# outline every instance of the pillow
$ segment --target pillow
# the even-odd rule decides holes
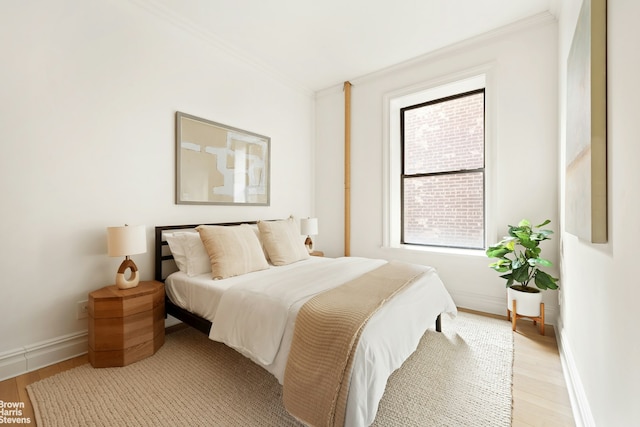
[[[309,254],[304,244],[296,222],[294,218],[290,218],[286,220],[272,221],[259,221],[258,225],[263,243],[272,264],[277,266],[288,264],[309,258]]]
[[[185,233],[181,236],[183,249],[185,250],[186,256],[186,263],[187,275],[191,277],[202,274],[211,272],[211,263],[207,252],[200,237],[199,233],[195,232],[188,232],[190,233]]]
[[[269,268],[259,241],[254,231],[246,223],[238,226],[198,226],[196,229],[209,256],[213,279],[221,279]]]
[[[180,271],[184,272],[190,277],[209,272],[211,272],[211,264],[207,253],[198,233],[193,231],[187,232],[177,232],[165,234],[165,236],[175,261]]]
[[[179,270],[186,273],[187,272],[186,261],[186,253],[184,249],[182,244],[182,240],[180,237],[182,233],[177,232],[175,233],[165,233],[165,238],[169,246],[171,252],[174,258],[176,264]]]
[[[254,232],[256,235],[260,243],[264,255],[267,262],[270,262],[266,249],[264,246],[260,232],[257,224],[247,224]]]

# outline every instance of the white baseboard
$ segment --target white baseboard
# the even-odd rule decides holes
[[[492,314],[506,315],[506,300],[502,298],[498,298],[485,295],[466,292],[462,292],[450,291],[450,293],[455,302],[457,307],[469,309]]]
[[[88,333],[84,331],[77,333],[71,334],[56,338],[36,344],[25,346],[25,357],[27,361],[27,371],[30,372],[55,363],[88,353]]]
[[[19,375],[19,374],[27,372],[27,362],[24,349],[19,349],[6,352],[0,354],[0,381]]]
[[[29,372],[88,353],[88,331],[83,331],[62,336],[2,353],[0,353],[0,381],[20,375]],[[165,327],[181,323],[179,320],[170,316],[165,321]]]
[[[493,314],[502,315],[506,317],[506,298],[489,296],[475,293],[450,291],[450,293],[455,302],[458,307]],[[555,326],[558,318],[558,308],[548,304],[545,304],[545,323],[550,324]]]
[[[55,338],[0,354],[0,381],[42,368],[81,355],[86,354],[88,350],[88,335],[86,331],[70,334]]]
[[[594,427],[596,426],[578,371],[574,361],[573,354],[568,340],[564,331],[561,318],[556,329],[556,333],[561,361],[568,392],[570,399],[576,427]]]

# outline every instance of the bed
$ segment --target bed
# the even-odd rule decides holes
[[[178,268],[168,240],[194,232],[201,224],[159,226],[155,227],[155,279],[165,282],[166,298],[165,307],[168,314],[196,328],[215,340],[223,342],[249,358],[275,376],[283,385],[298,313],[309,299],[343,283],[352,281],[381,267],[388,265],[387,261],[355,257],[328,258],[307,256],[297,261],[280,265],[271,265],[277,258],[271,260],[268,267],[212,281],[212,273],[196,269],[192,271],[184,271]],[[419,279],[405,287],[369,318],[354,349],[353,361],[345,406],[344,425],[353,426],[369,425],[373,422],[389,376],[395,370],[414,352],[422,335],[435,323],[435,330],[440,331],[440,317],[442,313],[456,314],[456,307],[434,269],[425,266]],[[251,227],[259,237],[258,222],[207,224],[214,226],[236,226]],[[189,234],[190,239],[198,240]]]

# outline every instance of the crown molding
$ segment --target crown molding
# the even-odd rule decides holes
[[[144,11],[179,29],[184,31],[197,38],[206,44],[216,49],[220,50],[244,63],[257,71],[267,75],[288,87],[306,96],[313,97],[314,91],[293,77],[285,74],[263,62],[255,59],[234,45],[216,35],[154,0],[129,0],[129,2],[137,6]]]
[[[241,49],[161,4],[155,0],[128,0],[144,11],[179,29],[188,33],[205,43],[239,60],[257,71],[269,76],[284,85],[307,96],[318,98],[341,90],[343,83],[334,85],[318,90],[313,90],[295,78],[282,72],[267,64],[252,57]],[[458,42],[405,61],[348,80],[355,86],[388,74],[402,70],[417,64],[438,59],[445,56],[455,54],[465,49],[534,27],[542,26],[557,22],[557,4],[555,0],[551,0],[549,11],[543,12],[471,38]]]
[[[427,62],[438,60],[451,55],[458,54],[462,51],[475,47],[480,44],[484,44],[506,36],[524,31],[531,28],[540,27],[557,23],[557,18],[548,11],[546,11],[501,27],[441,48],[431,51],[419,56],[379,70],[351,79],[351,83],[355,86],[387,75],[392,73],[401,71],[413,66]],[[334,87],[330,87],[318,92],[329,91]]]

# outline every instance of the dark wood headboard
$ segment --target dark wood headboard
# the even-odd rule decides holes
[[[154,264],[155,268],[155,280],[164,282],[168,275],[177,270],[173,256],[168,248],[168,244],[162,233],[173,231],[182,230],[193,230],[200,225],[217,225],[228,226],[244,224],[256,224],[258,221],[243,221],[241,222],[230,222],[226,223],[177,225],[155,226],[155,260]],[[178,319],[208,335],[211,328],[211,322],[192,313],[172,303],[166,294],[165,296],[165,316],[170,315]]]
[[[155,280],[163,282],[170,273],[177,270],[173,256],[168,249],[168,244],[166,240],[163,236],[164,232],[183,230],[193,230],[200,225],[211,225],[230,226],[244,224],[256,224],[258,221],[242,221],[238,222],[189,224],[183,225],[177,225],[155,226],[155,255],[154,268],[155,272],[154,276]],[[170,272],[165,274],[165,271]]]

